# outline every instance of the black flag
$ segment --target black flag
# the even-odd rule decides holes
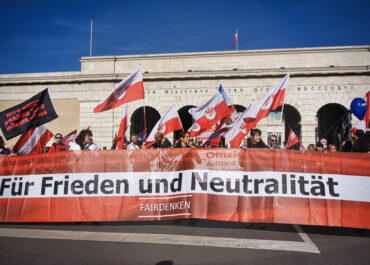
[[[47,88],[26,101],[4,111],[0,112],[0,126],[3,133],[6,139],[8,140],[19,135],[53,120],[59,117],[57,113],[50,98],[48,88]]]

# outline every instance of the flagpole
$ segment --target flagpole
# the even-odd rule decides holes
[[[146,122],[146,116],[145,101],[145,95],[143,100],[144,102],[144,109],[143,107],[144,113],[144,129],[145,141],[145,145],[146,143],[147,137],[147,133],[146,129],[147,131]]]
[[[143,101],[144,105],[143,107],[144,123],[144,129],[145,141],[144,139],[145,143],[145,147],[146,146],[147,138],[147,129],[146,118],[146,114],[145,99],[145,93],[144,91],[144,96]],[[141,63],[140,65],[140,71],[141,69]]]
[[[65,135],[65,133],[63,125],[61,121],[61,118],[59,121],[62,131],[64,137]]]
[[[112,109],[112,141],[114,138],[114,109]]]
[[[90,42],[90,58],[92,55],[92,41],[93,27],[93,21],[91,18],[91,27]]]
[[[284,97],[282,108],[280,122],[280,127],[282,127],[281,135],[282,137],[283,128],[282,119],[285,102],[285,98],[286,94],[285,92]],[[284,137],[285,135],[285,129],[284,131]]]

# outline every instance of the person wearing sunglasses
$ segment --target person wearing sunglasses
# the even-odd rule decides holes
[[[53,152],[66,151],[68,150],[68,146],[64,144],[63,140],[62,135],[61,133],[56,133],[54,139],[55,137],[55,140],[51,147],[50,147],[48,152],[51,153]]]
[[[269,147],[272,149],[282,149],[280,145],[278,145],[278,143],[277,136],[275,135],[271,135],[270,137],[270,141],[269,141],[270,143]]]

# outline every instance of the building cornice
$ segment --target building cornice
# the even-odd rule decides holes
[[[205,58],[210,57],[223,57],[227,56],[236,57],[243,56],[266,55],[293,54],[300,53],[318,53],[323,52],[327,53],[332,52],[359,52],[370,51],[370,45],[363,45],[359,46],[345,46],[323,47],[294,48],[276,49],[267,49],[249,50],[227,51],[201,52],[177,53],[155,54],[130,55],[110,56],[101,56],[83,57],[79,60],[82,62],[97,61],[110,61],[114,60],[118,61],[127,60],[154,60],[179,58],[199,58],[200,56]]]
[[[285,75],[289,71],[292,78],[296,77],[305,76],[348,75],[370,75],[370,66],[362,66],[352,67],[338,67],[296,68],[246,69],[210,71],[173,72],[145,73],[143,76],[144,81],[181,80],[224,78],[224,79],[233,78],[247,79],[252,78],[260,78],[277,77]],[[49,72],[47,75],[41,75],[28,74],[12,76],[13,75],[0,75],[0,86],[6,85],[41,84],[75,83],[104,82],[116,82],[121,80],[126,77],[129,73],[117,74],[83,74],[80,72],[69,72],[62,75],[57,74],[52,76]]]

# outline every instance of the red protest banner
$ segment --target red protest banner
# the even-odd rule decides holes
[[[156,220],[186,218],[200,218],[229,221],[250,222],[265,222],[370,228],[370,197],[368,193],[370,186],[368,154],[327,153],[317,152],[271,150],[215,149],[162,149],[157,150],[138,150],[62,152],[59,153],[0,158],[0,222],[47,222]]]

